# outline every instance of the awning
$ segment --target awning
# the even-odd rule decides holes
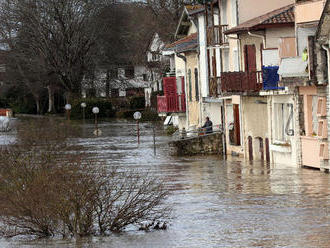
[[[286,58],[282,59],[278,72],[279,75],[283,77],[306,77],[309,75],[307,69],[308,63],[307,61],[303,61],[302,57],[293,57],[291,58]]]

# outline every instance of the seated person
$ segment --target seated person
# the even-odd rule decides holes
[[[209,117],[206,117],[206,121],[204,125],[202,127],[206,132],[207,133],[212,133],[213,131],[212,125],[213,125],[212,121],[210,121]]]

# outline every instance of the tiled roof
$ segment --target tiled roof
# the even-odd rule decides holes
[[[204,11],[205,8],[204,5],[199,4],[197,5],[186,5],[185,7],[189,15],[193,15],[201,12]]]
[[[165,50],[173,50],[177,52],[183,52],[187,51],[192,50],[198,47],[198,40],[197,33],[194,33],[192,34],[174,42],[170,44],[166,45]]]
[[[245,31],[255,30],[259,27],[263,25],[282,24],[286,24],[293,23],[295,22],[294,9],[294,4],[290,4],[290,5],[272,11],[268,13],[250,20],[243,23],[233,28],[226,31],[225,34],[231,34],[240,32]]]

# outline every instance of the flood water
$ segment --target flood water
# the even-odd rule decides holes
[[[166,142],[169,138],[158,127],[157,136],[157,152],[154,156],[152,130],[148,124],[141,124],[141,145],[137,145],[135,134],[136,127],[133,122],[119,121],[115,122],[104,122],[99,126],[103,133],[101,137],[92,136],[93,124],[86,124],[82,132],[82,137],[73,140],[95,154],[110,166],[116,166],[139,170],[146,171],[165,177],[168,185],[173,192],[168,201],[173,207],[173,218],[168,229],[163,231],[142,232],[138,231],[128,231],[121,234],[80,240],[49,240],[25,241],[14,239],[0,239],[0,247],[129,247],[190,247],[330,247],[330,175],[314,170],[291,168],[279,165],[268,165],[258,162],[250,164],[235,158],[227,162],[216,156],[210,157],[174,157],[169,154]]]

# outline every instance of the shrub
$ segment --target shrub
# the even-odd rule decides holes
[[[166,130],[166,134],[170,136],[174,134],[178,129],[178,128],[172,125],[171,125],[167,127]]]
[[[30,131],[33,125],[26,125],[26,129],[18,127],[18,143],[1,149],[0,164],[0,217],[2,232],[5,236],[28,235],[34,235],[38,237],[44,237],[57,235],[70,236],[83,236],[97,234],[105,234],[122,231],[129,225],[143,226],[145,222],[156,223],[169,217],[170,208],[163,204],[169,193],[161,179],[136,171],[119,171],[107,168],[90,159],[82,152],[69,152],[71,147],[65,136],[70,128],[67,124],[56,125],[52,120],[45,120],[34,128],[39,129]],[[153,227],[157,229],[158,223]]]
[[[73,101],[72,104],[71,114],[71,118],[76,119],[82,119],[83,117],[83,110],[81,107],[81,102],[85,102],[87,106],[85,109],[85,117],[86,119],[90,119],[94,118],[94,114],[92,113],[92,109],[93,107],[97,107],[99,108],[99,112],[98,117],[103,118],[110,118],[115,116],[115,112],[112,107],[112,103],[106,99],[92,98],[88,98],[86,99],[78,99]]]
[[[160,121],[160,117],[159,117],[157,112],[152,110],[153,109],[146,109],[142,112],[142,116],[141,121]]]
[[[134,110],[137,109],[141,109],[145,108],[145,97],[143,96],[135,96],[137,97],[132,97],[130,100],[130,109]]]
[[[116,113],[116,117],[119,118],[132,119],[134,114],[137,111],[133,110],[121,110],[123,111],[119,111]]]

